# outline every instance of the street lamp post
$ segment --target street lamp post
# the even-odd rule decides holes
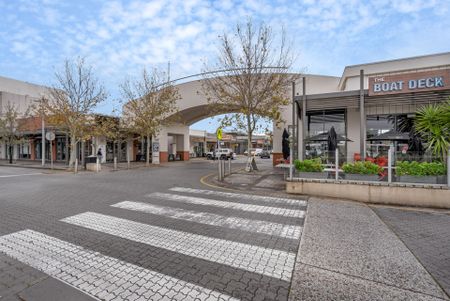
[[[41,152],[42,166],[45,166],[45,127],[44,114],[42,114],[41,121],[41,137],[42,135],[41,144]]]

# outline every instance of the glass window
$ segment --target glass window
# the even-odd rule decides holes
[[[346,156],[346,127],[345,110],[320,110],[322,111],[307,112],[307,119],[308,123],[307,134],[308,138],[305,143],[305,156],[307,159],[320,157],[325,160],[328,158],[327,133],[333,126],[338,136],[338,147],[340,156]]]
[[[389,115],[368,115],[366,118],[366,122],[367,144],[368,142],[367,150],[368,156],[374,158],[383,156],[386,157],[390,146],[393,146],[396,151],[400,151],[407,150],[408,146],[408,135],[413,125],[414,119],[405,114],[391,114]],[[377,139],[378,136],[381,139]]]

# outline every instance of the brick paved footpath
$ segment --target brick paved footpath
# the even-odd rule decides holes
[[[48,293],[61,288],[49,279],[58,279],[65,288],[66,301],[79,300],[81,291],[87,299],[114,300],[287,300],[289,294],[291,300],[449,300],[435,280],[448,278],[431,275],[423,267],[430,268],[414,248],[410,248],[419,259],[420,263],[402,242],[392,232],[368,206],[362,204],[312,199],[307,202],[283,197],[205,190],[197,181],[205,172],[205,165],[194,164],[184,169],[160,168],[112,173],[75,175],[63,173],[48,175],[24,171],[16,170],[11,178],[2,168],[0,182],[0,292],[1,300],[25,300],[34,293],[46,291],[48,295],[34,300],[50,300]],[[400,226],[389,225],[394,231],[403,227],[404,232],[419,240],[428,237],[424,232],[408,233],[406,222]],[[438,261],[447,258],[439,252],[435,265],[439,273]],[[430,220],[428,228],[432,229],[437,220]],[[438,238],[446,231],[434,232]],[[435,255],[430,250],[420,253]],[[400,217],[392,214],[391,221]],[[377,213],[389,224],[388,219]],[[446,227],[445,220],[439,223]]]
[[[446,292],[450,296],[450,213],[413,210],[404,210],[382,207],[374,207],[375,212],[379,215],[382,220],[386,222],[419,260]]]
[[[449,300],[445,293],[424,267],[416,258],[405,245],[367,205],[359,203],[311,198],[308,201],[308,209],[294,273],[290,298],[292,300],[372,300]],[[449,248],[439,250],[447,255],[437,256],[436,260],[448,255]],[[405,221],[405,228],[409,222]]]
[[[90,182],[86,176],[60,175],[30,175],[20,179],[29,181],[30,187],[24,187],[22,191],[13,189],[21,186],[10,179],[9,185],[0,186],[0,292],[1,300],[17,300],[49,276],[59,280],[95,298],[103,300],[287,300],[291,278],[305,214],[306,201],[285,198],[226,193],[169,184],[160,184],[159,193],[144,185],[144,180],[133,173],[124,173],[130,182],[126,185],[119,182],[120,172],[104,176],[92,175]],[[159,169],[151,173],[168,173],[167,169]],[[143,176],[146,171],[135,171]],[[69,176],[73,183],[66,182]],[[56,189],[55,184],[63,185]]]

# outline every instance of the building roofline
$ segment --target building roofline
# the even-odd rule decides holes
[[[421,58],[426,58],[435,56],[450,55],[450,52],[442,52],[440,53],[428,54],[416,56],[386,60],[379,61],[367,63],[363,63],[359,64],[345,66],[338,84],[338,88],[341,89],[344,82],[344,76],[345,72],[349,69],[358,67],[375,65],[379,64],[397,62],[404,61]]]
[[[9,77],[1,76],[0,74],[0,82],[1,80],[5,80],[14,81],[22,84],[26,84],[43,88],[49,89],[50,87],[44,85],[21,80]]]
[[[440,53],[430,54],[415,56],[403,58],[400,58],[387,60],[377,61],[375,62],[358,64],[346,66],[344,70],[348,68],[352,68],[362,66],[372,65],[384,63],[388,63],[393,62],[402,61],[420,58],[424,58],[428,57],[446,55],[450,55],[450,52],[444,52]]]

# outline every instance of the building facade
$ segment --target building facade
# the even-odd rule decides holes
[[[284,130],[292,129],[295,143],[294,158],[304,158],[315,157],[327,151],[325,142],[321,137],[333,127],[341,138],[338,145],[340,156],[348,159],[364,156],[376,156],[392,145],[403,149],[405,140],[397,137],[406,134],[401,131],[402,124],[414,118],[416,110],[426,104],[445,101],[450,95],[450,52],[437,54],[357,65],[346,66],[341,77],[305,74],[301,75],[295,84],[295,91],[286,90],[286,96],[294,100],[291,105],[280,108],[284,122],[273,126],[273,133],[271,137],[254,137],[253,148],[264,148],[270,139],[274,164],[282,158],[282,138]],[[195,80],[176,85],[179,91],[180,98],[177,102],[176,124],[164,127],[148,142],[138,137],[116,145],[112,144],[103,137],[92,137],[91,141],[80,145],[78,154],[80,158],[95,153],[95,148],[101,147],[104,153],[103,161],[111,160],[115,148],[119,150],[119,160],[143,160],[147,143],[151,143],[152,162],[167,162],[172,157],[183,160],[202,155],[216,146],[217,142],[214,134],[191,132],[189,126],[200,120],[219,114],[234,113],[226,108],[221,113],[211,109],[208,99],[202,91],[202,80]],[[24,135],[23,143],[16,145],[13,150],[15,159],[39,160],[44,156],[49,159],[51,148],[55,161],[68,160],[68,140],[65,133],[44,123],[44,131],[53,130],[57,136],[52,147],[42,136],[42,125],[40,120],[36,119],[31,130]],[[48,94],[48,88],[11,79],[0,77],[0,114],[4,114],[4,107],[9,102],[18,106],[20,113],[24,114],[29,104]],[[225,133],[222,146],[231,148],[237,153],[244,153],[247,147],[245,136],[237,133]],[[9,151],[4,142],[0,141],[0,159],[6,159]]]
[[[274,124],[274,165],[282,156],[282,131],[292,126],[296,143],[294,157],[302,159],[316,157],[327,151],[326,141],[320,138],[333,127],[341,138],[338,145],[340,155],[348,161],[362,157],[375,157],[383,155],[391,145],[398,151],[407,146],[408,134],[404,124],[410,124],[416,112],[421,106],[433,103],[441,103],[447,100],[450,95],[450,52],[446,53],[363,64],[346,67],[341,77],[303,76],[295,85],[295,110],[290,106],[283,109],[283,117],[286,122],[277,128]]]

